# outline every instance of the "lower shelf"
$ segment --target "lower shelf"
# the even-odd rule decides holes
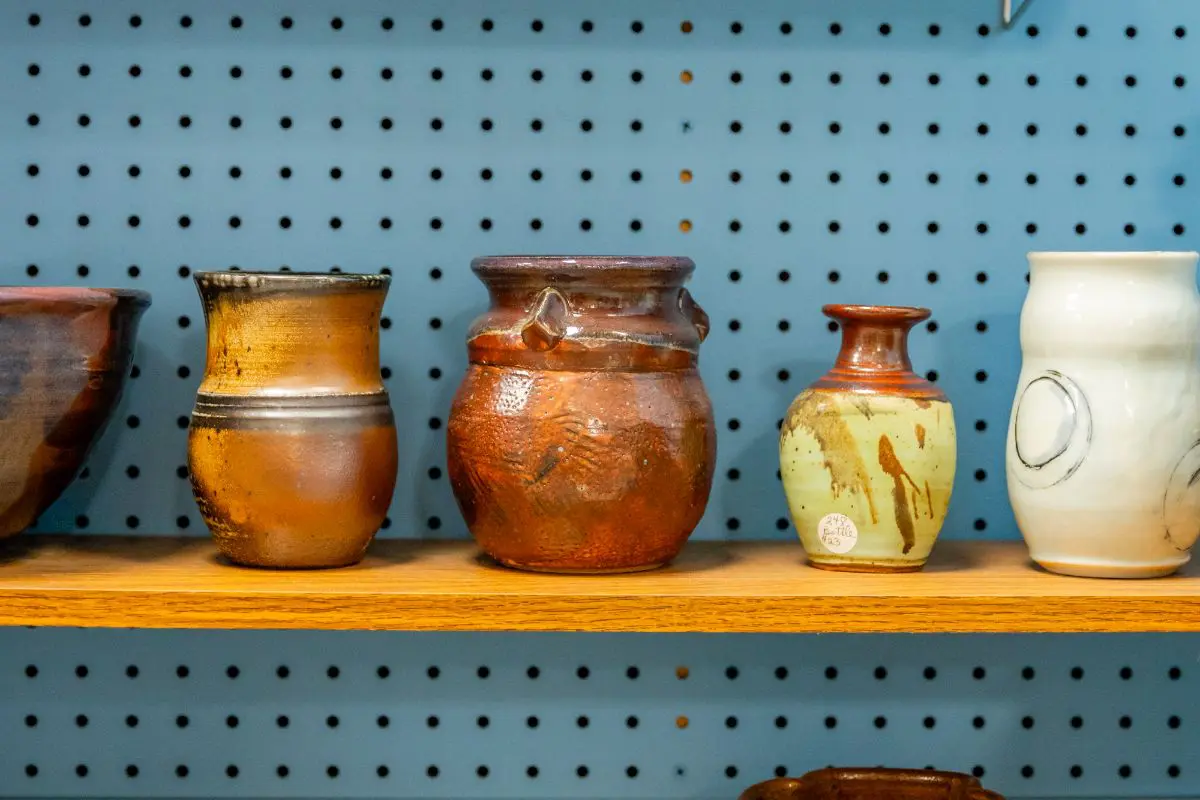
[[[221,562],[207,538],[23,536],[0,543],[0,625],[160,628],[687,632],[1045,632],[1200,631],[1200,579],[1189,570],[1170,578],[1146,581],[1091,580],[1051,575],[1031,565],[1020,542],[941,542],[924,572],[898,575],[834,573],[808,567],[798,542],[692,543],[672,566],[656,572],[616,576],[553,576],[517,572],[489,563],[470,542],[378,540],[361,565],[330,571],[285,572],[239,568]]]

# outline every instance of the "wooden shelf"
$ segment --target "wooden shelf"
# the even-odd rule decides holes
[[[207,539],[41,536],[28,534],[0,543],[0,625],[165,628],[190,628],[727,632],[1035,632],[1200,631],[1200,578],[1188,571],[1179,577],[1146,581],[1089,580],[1050,575],[1030,565],[1022,543],[941,542],[925,572],[903,575],[872,575],[825,572],[806,566],[799,543],[692,543],[674,566],[655,572],[621,576],[568,577],[519,573],[486,562],[471,542],[376,542],[362,565],[333,571],[279,572],[237,568],[220,562]]]

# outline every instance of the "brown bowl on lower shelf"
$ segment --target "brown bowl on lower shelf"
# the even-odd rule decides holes
[[[828,768],[809,772],[799,778],[777,778],[751,786],[740,795],[739,800],[1004,800],[1001,795],[983,788],[978,779],[963,773],[925,769],[876,768]]]
[[[139,317],[151,301],[148,293],[132,290],[77,287],[0,287],[0,443],[0,539],[18,533],[32,524],[72,481],[117,405],[130,370]]]

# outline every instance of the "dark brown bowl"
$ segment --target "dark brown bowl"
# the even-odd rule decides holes
[[[130,368],[139,317],[151,300],[147,293],[133,290],[62,287],[0,287],[0,442],[0,538],[16,534],[32,524],[73,480],[117,404]]]
[[[811,771],[799,778],[777,778],[751,786],[740,795],[739,800],[1005,800],[1000,794],[984,789],[975,777],[961,773],[928,769],[901,769],[877,767],[861,768],[831,768]]]

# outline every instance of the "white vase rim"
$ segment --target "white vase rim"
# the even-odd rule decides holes
[[[1195,263],[1200,256],[1196,251],[1029,251],[1026,258],[1032,263],[1081,263],[1146,261],[1159,262],[1188,262]]]

